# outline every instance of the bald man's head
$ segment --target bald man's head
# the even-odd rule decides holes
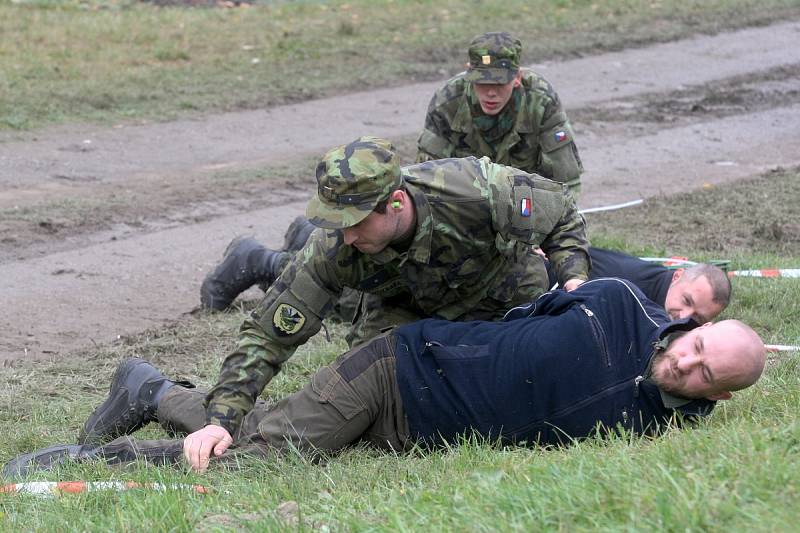
[[[709,322],[700,327],[690,331],[671,342],[664,352],[657,355],[652,366],[654,380],[663,391],[685,398],[705,398],[713,400],[729,399],[732,391],[744,389],[755,383],[762,374],[765,362],[765,348],[762,340],[752,328],[737,320],[726,320],[715,324]]]

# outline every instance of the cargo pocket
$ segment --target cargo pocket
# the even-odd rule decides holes
[[[350,384],[343,379],[340,374],[329,366],[327,366],[316,372],[311,381],[311,388],[317,397],[317,401],[322,404],[328,404],[335,408],[346,421],[351,419],[366,409],[365,405],[354,391]]]

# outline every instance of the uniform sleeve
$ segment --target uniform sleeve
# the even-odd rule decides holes
[[[439,99],[439,93],[434,95],[429,104],[425,120],[425,126],[418,140],[418,150],[416,162],[421,163],[431,160],[448,158],[453,156],[454,145],[450,140],[452,133],[449,125],[449,121],[438,105]]]
[[[307,245],[298,252],[266,294],[258,306],[242,324],[236,349],[224,359],[217,384],[206,395],[206,423],[222,426],[233,435],[239,427],[243,418],[253,407],[257,397],[296,349],[319,331],[322,319],[329,313],[333,302],[342,290],[327,254],[328,244],[324,232],[316,232]]]
[[[540,160],[537,166],[541,175],[567,185],[577,201],[580,190],[580,176],[583,170],[582,164],[574,138],[574,132],[557,94],[550,84],[545,79],[540,79],[539,83],[543,96],[541,104],[542,108],[541,120],[539,127]]]
[[[547,256],[552,266],[556,271],[559,282],[562,286],[567,281],[575,278],[587,281],[590,268],[590,259],[588,253],[588,241],[585,230],[585,221],[578,211],[572,194],[564,186],[562,194],[564,208],[561,216],[551,232],[541,241],[540,246]]]
[[[561,284],[572,278],[587,280],[590,264],[584,219],[577,211],[572,195],[564,185],[538,176],[522,172],[513,168],[491,163],[486,157],[480,160],[486,174],[495,230],[504,240],[521,242],[541,247],[546,254]]]

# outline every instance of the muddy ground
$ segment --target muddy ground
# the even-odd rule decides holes
[[[310,192],[312,159],[329,147],[367,133],[399,140],[404,161],[410,161],[426,105],[438,82],[349,95],[260,111],[234,113],[160,124],[62,127],[23,136],[0,135],[0,299],[5,305],[0,321],[0,360],[64,355],[179,319],[197,307],[199,282],[233,236],[248,232],[277,247],[287,222],[302,211]],[[795,44],[800,41],[800,22],[786,23],[537,66],[557,88],[573,122],[586,169],[581,208],[650,197],[668,213],[669,195],[688,190],[718,189],[731,181],[754,176],[795,176],[786,170],[800,165],[800,63]],[[797,242],[797,223],[775,216],[775,224],[763,217],[760,234],[790,247]],[[709,197],[697,194],[698,208],[685,224],[710,223],[701,202]],[[781,194],[798,195],[791,179]],[[739,197],[758,210],[750,193]],[[673,233],[666,245],[681,246]],[[701,249],[714,250],[713,244],[694,243]],[[720,230],[720,243],[730,236]]]

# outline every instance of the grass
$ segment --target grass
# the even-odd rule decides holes
[[[436,452],[395,455],[358,447],[317,464],[298,454],[245,464],[239,473],[214,469],[202,476],[178,469],[144,466],[118,469],[92,464],[70,464],[54,472],[38,474],[35,479],[135,480],[145,482],[200,483],[213,489],[207,496],[181,491],[159,493],[137,490],[121,493],[97,493],[48,499],[13,495],[0,496],[0,528],[8,530],[84,530],[257,531],[283,529],[350,531],[457,530],[482,531],[513,530],[618,531],[622,530],[795,531],[800,485],[800,353],[783,353],[770,356],[766,373],[758,385],[720,404],[712,417],[694,430],[674,430],[655,440],[627,437],[588,441],[559,450],[500,448],[474,441]],[[170,374],[207,386],[214,382],[221,358],[234,342],[237,326],[252,302],[230,313],[189,317],[175,327],[147,332],[68,358],[42,363],[18,362],[0,370],[0,462],[37,447],[72,441],[84,419],[103,396],[117,360],[134,355],[150,359]],[[798,190],[785,188],[800,178],[796,170],[777,177],[772,175],[727,187],[652,200],[643,208],[593,215],[589,220],[595,244],[615,245],[633,253],[683,253],[695,258],[726,258],[737,268],[800,265],[797,248],[784,249],[781,242],[737,237],[753,214],[740,206],[758,189],[786,224],[797,219]],[[723,317],[738,317],[753,325],[768,343],[800,343],[800,281],[776,279],[734,279],[734,301]],[[344,350],[343,326],[331,324],[332,343],[319,335],[299,351],[265,393],[273,400],[299,388],[315,370]],[[673,233],[687,235],[685,218],[664,215],[690,212],[713,195],[712,205],[726,205],[728,212],[708,211],[708,218],[723,221],[731,238],[717,240],[715,225],[697,226],[684,246],[662,245],[663,239]],[[164,433],[155,425],[138,432],[141,437],[162,438]],[[705,241],[717,243],[709,250],[696,245]]]
[[[73,121],[115,122],[137,120],[163,120],[192,114],[264,107],[348,91],[425,79],[439,79],[460,71],[466,59],[465,47],[471,35],[501,27],[515,33],[525,44],[524,62],[579,55],[673,39],[686,35],[785,20],[800,15],[799,0],[558,0],[491,0],[484,2],[453,0],[381,0],[266,2],[233,9],[201,9],[157,6],[132,0],[0,0],[0,130],[22,130]]]

